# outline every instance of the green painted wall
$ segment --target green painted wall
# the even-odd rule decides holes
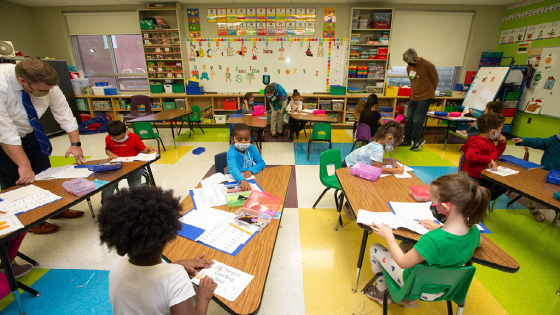
[[[529,114],[524,112],[519,111],[518,113],[511,133],[518,136],[525,137],[547,137],[558,133],[560,126],[560,118],[556,118],[542,115]],[[509,29],[541,24],[560,20],[560,10],[547,13],[505,22],[502,23],[501,31]],[[524,65],[526,62],[527,54],[517,54],[517,49],[520,43],[512,43],[510,44],[498,44],[496,48],[496,52],[504,52],[504,56],[515,57],[515,65]],[[505,16],[543,7],[558,3],[558,0],[546,0],[546,1],[515,9],[506,11]],[[560,37],[553,39],[549,39],[533,41],[531,47],[537,48],[542,47],[560,46]],[[504,64],[508,64],[510,60],[506,60]],[[527,122],[531,117],[531,123]]]

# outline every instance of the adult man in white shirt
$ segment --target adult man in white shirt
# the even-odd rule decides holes
[[[15,65],[11,64],[0,64],[0,186],[2,190],[21,184],[30,184],[34,182],[36,174],[50,167],[49,157],[52,152],[52,146],[41,125],[39,119],[50,106],[55,119],[68,134],[70,139],[71,145],[66,153],[66,157],[72,154],[78,164],[85,163],[80,141],[77,123],[63,94],[58,86],[59,80],[57,73],[48,63],[35,59],[27,59]],[[49,223],[45,222],[33,228],[29,231],[39,234],[54,233],[59,227]],[[56,217],[72,218],[82,216],[84,212],[67,209]]]

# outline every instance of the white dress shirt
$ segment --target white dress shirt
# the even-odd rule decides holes
[[[22,93],[23,87],[18,83],[15,72],[15,64],[0,64],[0,143],[12,145],[21,145],[21,138],[33,131],[28,119],[27,114],[22,101]],[[55,119],[66,132],[69,133],[78,129],[77,122],[72,112],[64,95],[58,86],[56,86],[50,90],[49,95],[42,97],[36,97],[30,93],[31,100],[37,112],[39,118],[44,114],[49,106]]]

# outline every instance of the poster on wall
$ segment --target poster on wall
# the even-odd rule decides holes
[[[270,36],[275,36],[276,34],[276,23],[274,22],[267,22],[266,25],[267,23],[266,29],[267,27],[267,35]]]
[[[528,49],[531,47],[532,41],[527,41],[523,42],[520,42],[517,50],[517,54],[527,54]]]
[[[217,21],[216,9],[212,8],[208,8],[210,9],[207,9],[207,22],[210,23],[216,23]]]
[[[257,22],[266,22],[266,8],[257,8]]]
[[[237,36],[243,36],[247,35],[246,28],[246,24],[245,22],[241,22],[237,24]]]
[[[296,8],[296,22],[304,22],[306,17],[306,8]]]
[[[246,28],[247,35],[252,36],[258,35],[257,34],[257,29],[256,22],[248,22],[247,25],[247,30]]]
[[[295,22],[286,22],[286,34],[290,36],[292,36],[296,35],[295,30]]]
[[[524,41],[532,41],[536,39],[537,31],[537,25],[530,25],[532,26],[528,26],[527,29]],[[500,44],[502,44],[502,41],[500,41]]]
[[[284,8],[276,8],[276,21],[279,22],[285,22],[286,20],[286,9]]]
[[[225,8],[218,8],[217,10],[216,8],[217,16],[217,22],[220,23],[226,23],[227,21],[227,12]]]
[[[247,8],[247,18],[246,16],[247,22],[256,22],[256,8]]]
[[[287,8],[286,11],[286,21],[289,22],[295,22],[296,20],[296,13],[295,8]]]
[[[548,72],[552,72],[556,70],[556,63],[557,55],[553,53],[544,56],[542,56],[542,65],[538,68],[544,73]]]
[[[267,8],[266,11],[266,20],[270,22],[272,21],[273,23],[276,19],[276,9],[274,8]]]
[[[305,25],[305,36],[314,36],[315,32],[315,22],[306,22]]]
[[[286,23],[284,22],[276,22],[276,35],[279,36],[284,36],[286,33]]]
[[[314,8],[307,8],[306,11],[306,21],[309,22],[315,22],[316,18],[316,9]]]
[[[229,23],[233,23],[237,22],[237,13],[235,8],[228,8],[227,11],[227,22]]]
[[[257,22],[257,35],[262,36],[266,35],[266,22]]]
[[[305,35],[305,22],[296,22],[296,30],[295,32],[297,36],[301,36]]]
[[[228,34],[228,30],[227,23],[217,23],[218,32],[218,36],[227,36]]]
[[[237,21],[240,22],[245,22],[246,20],[246,9],[244,8],[239,8],[235,11],[237,11]]]

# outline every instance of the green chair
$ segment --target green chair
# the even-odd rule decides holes
[[[476,270],[475,266],[466,266],[458,268],[437,268],[419,264],[413,268],[408,278],[402,287],[397,284],[383,268],[383,273],[388,289],[385,293],[383,307],[383,314],[387,315],[387,301],[389,294],[394,302],[398,303],[404,299],[420,299],[423,293],[430,293],[445,292],[442,296],[431,302],[434,302],[443,300],[447,301],[448,314],[453,315],[453,309],[451,301],[455,302],[458,306],[457,315],[461,315],[469,288]]]
[[[158,152],[160,152],[160,142],[163,149],[165,151],[166,151],[165,147],[161,138],[159,137],[159,133],[153,131],[153,130],[152,126],[150,122],[137,122],[132,124],[134,133],[138,135],[142,140],[150,139],[157,140],[158,144]]]
[[[307,161],[309,161],[311,144],[314,141],[319,141],[328,142],[329,144],[329,149],[332,149],[331,134],[331,124],[327,123],[314,123],[313,126],[312,133],[308,143],[308,152]]]
[[[330,164],[334,164],[335,168],[335,171],[342,167],[341,155],[340,150],[336,149],[332,149],[325,151],[320,154],[320,181],[326,188],[322,193],[312,207],[314,210],[316,206],[328,190],[335,189],[334,197],[338,213],[338,219],[336,222],[335,231],[338,230],[338,226],[343,227],[341,216],[341,204],[339,208],[338,192],[342,190],[335,174],[331,175],[328,174],[327,166]],[[342,204],[343,195],[341,194],[341,198],[340,202]]]
[[[185,116],[181,118],[181,125],[179,131],[179,135],[181,131],[184,123],[187,122],[191,127],[191,131],[192,129],[192,123],[197,123],[198,126],[203,133],[205,133],[203,129],[201,128],[200,123],[202,120],[201,115],[201,111],[199,106],[193,105],[191,108],[192,114],[186,117]]]

